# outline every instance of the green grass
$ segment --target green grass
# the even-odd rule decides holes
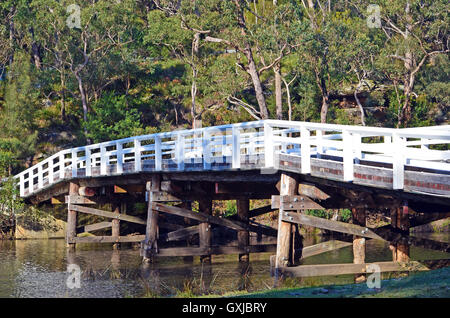
[[[381,289],[369,289],[365,283],[358,284],[338,285],[331,285],[318,287],[279,289],[273,289],[268,291],[245,294],[237,293],[224,295],[230,297],[261,298],[337,298],[370,298],[374,297],[381,298],[408,298],[412,297],[427,298],[445,298],[450,297],[450,267],[446,268],[414,274],[405,277],[386,280],[381,280]]]

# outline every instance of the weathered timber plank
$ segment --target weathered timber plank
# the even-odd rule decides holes
[[[301,210],[314,209],[323,210],[324,208],[320,205],[309,198],[305,196],[293,195],[281,195],[283,196],[274,195],[272,198],[272,208],[276,209],[289,210]]]
[[[445,212],[447,213],[428,213],[421,215],[417,215],[410,219],[410,227],[414,227],[419,226],[438,220],[450,217],[450,212]]]
[[[410,171],[405,171],[405,176],[404,187],[405,191],[417,191],[450,196],[450,175],[445,175],[422,172]]]
[[[276,210],[277,209],[272,208],[272,206],[271,205],[267,205],[259,208],[256,208],[252,210],[249,211],[249,217],[251,218],[259,216]]]
[[[152,198],[154,202],[182,202],[183,200],[175,195],[163,192],[152,192],[153,198]]]
[[[392,189],[393,179],[393,174],[392,169],[389,169],[380,167],[376,167],[354,164],[354,183],[376,187],[388,189]]]
[[[71,239],[70,243],[115,243],[136,242],[140,242],[144,240],[145,239],[145,235],[135,235],[133,236],[121,236],[117,237],[109,236],[98,236],[80,237],[76,237]]]
[[[251,222],[247,225],[249,231],[273,237],[276,237],[277,235],[277,229],[270,226],[266,226],[253,221],[249,221]]]
[[[99,202],[99,201],[91,197],[91,198],[86,197],[77,195],[71,195],[69,196],[65,196],[65,203],[70,204],[88,204],[92,205],[100,203]]]
[[[140,218],[133,216],[123,214],[119,214],[101,210],[72,204],[69,204],[69,210],[71,210],[89,214],[91,214],[108,218],[116,219],[139,224],[146,224],[146,221]]]
[[[393,271],[397,272],[412,271],[426,271],[430,269],[416,260],[409,262],[378,262],[370,264],[332,264],[310,265],[303,265],[295,267],[284,267],[280,269],[283,274],[288,274],[297,277],[331,276],[336,275],[370,273],[369,268],[372,264],[379,266],[381,272],[391,272]]]
[[[77,233],[90,232],[98,230],[107,228],[112,227],[112,222],[100,222],[98,223],[77,227]]]
[[[193,212],[193,211],[177,207],[169,206],[154,202],[153,201],[152,206],[154,210],[176,215],[183,217],[187,217],[201,222],[206,222],[215,224],[231,228],[235,230],[245,230],[247,226],[243,223],[238,221],[233,221],[209,215],[199,212]]]
[[[331,197],[329,195],[318,188],[316,186],[308,184],[300,183],[298,189],[298,194],[306,196],[312,199],[325,200],[326,200]]]
[[[310,246],[304,247],[302,251],[302,258],[305,258],[335,250],[349,246],[352,246],[352,243],[335,240],[331,240],[329,241],[320,243]]]
[[[198,224],[197,226],[193,226],[185,228],[184,228],[171,232],[163,234],[160,235],[159,240],[162,242],[181,240],[196,234],[198,234],[199,228]]]
[[[246,248],[242,248],[231,246],[221,246],[201,247],[188,247],[166,248],[159,249],[158,254],[153,255],[159,257],[176,256],[194,256],[213,255],[236,254],[253,253],[257,253],[272,252],[276,250],[276,244],[264,244],[262,245],[251,245]]]
[[[286,222],[301,224],[315,227],[332,231],[355,235],[375,239],[383,240],[385,239],[375,233],[371,229],[353,224],[350,224],[342,222],[324,219],[325,218],[316,217],[299,213],[291,212],[283,212],[282,216],[282,220]]]

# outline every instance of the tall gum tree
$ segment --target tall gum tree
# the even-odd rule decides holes
[[[442,0],[431,1],[405,0],[393,1],[379,0],[370,2],[380,6],[382,29],[386,36],[386,45],[379,64],[389,72],[398,74],[403,85],[403,101],[399,113],[397,126],[407,126],[412,116],[412,98],[416,95],[414,89],[418,75],[430,59],[440,54],[449,54],[448,1]]]

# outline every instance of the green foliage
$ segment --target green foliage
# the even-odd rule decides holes
[[[238,214],[237,213],[237,208],[236,201],[232,200],[230,200],[226,202],[226,211],[224,215],[224,217],[227,217]]]
[[[112,93],[108,93],[92,105],[92,111],[88,116],[88,120],[85,124],[88,138],[90,138],[95,142],[99,142],[129,137],[142,134],[144,130],[140,120],[140,115],[136,108],[129,107],[125,96],[116,96]]]
[[[192,127],[194,115],[205,126],[254,120],[258,110],[254,79],[250,74],[249,55],[253,60],[271,119],[276,117],[275,66],[279,67],[282,78],[288,83],[293,120],[318,122],[324,97],[328,98],[328,122],[342,124],[360,124],[358,116],[348,116],[348,110],[339,106],[344,97],[355,106],[353,95],[357,88],[364,108],[377,107],[376,115],[366,110],[366,125],[396,127],[401,119],[402,109],[409,101],[410,118],[401,125],[418,126],[448,123],[450,110],[449,83],[450,65],[448,55],[438,53],[445,50],[448,36],[448,2],[443,0],[423,2],[403,0],[323,1],[308,9],[308,1],[280,0],[275,4],[269,0],[248,1],[190,0],[159,0],[157,8],[152,1],[117,0],[80,1],[82,29],[69,28],[66,23],[69,14],[66,10],[73,0],[7,0],[0,3],[0,146],[0,176],[13,174],[35,161],[34,154],[39,153],[46,157],[64,148],[85,144],[87,140],[98,142],[140,134]],[[383,29],[369,28],[366,21],[368,4],[379,4],[381,8]],[[283,82],[281,86],[283,120],[288,118],[287,89]],[[420,66],[415,74],[402,57],[412,57],[412,65]],[[409,94],[405,89],[412,74],[415,81]],[[243,17],[239,17],[236,2],[243,5]],[[401,33],[409,26],[411,30],[410,36]]]
[[[37,135],[36,119],[34,116],[38,106],[37,101],[39,92],[36,88],[36,84],[33,80],[33,72],[28,58],[24,53],[19,51],[14,57],[14,61],[8,70],[8,74],[6,82],[4,86],[4,100],[1,106],[0,119],[0,151],[0,176],[5,175],[6,171],[11,172],[12,168],[20,164],[20,161],[32,156],[35,150]]]
[[[0,191],[0,233],[14,228],[16,220],[16,215],[20,215],[24,213],[25,209],[25,206],[22,199],[20,198],[16,184],[16,182],[13,178],[9,178],[3,182]]]
[[[306,210],[305,214],[309,215],[327,219],[331,219],[335,214],[335,211],[331,210]],[[352,216],[352,212],[348,209],[340,209],[338,212],[337,216],[340,221],[344,222],[348,222],[351,220]]]

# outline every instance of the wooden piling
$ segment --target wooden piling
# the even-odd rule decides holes
[[[365,264],[366,244],[366,240],[364,237],[353,235],[353,264]],[[366,227],[366,213],[365,209],[357,208],[352,208],[353,224],[354,224]],[[364,274],[356,274],[355,277],[355,283],[365,282],[366,278]]]
[[[147,191],[148,201],[148,210],[146,230],[146,237],[144,241],[143,248],[143,262],[153,262],[153,254],[158,253],[158,247],[157,243],[158,235],[158,222],[159,212],[152,208],[153,200],[153,192],[159,191],[160,187],[160,175],[156,175],[152,177],[152,181],[147,183],[146,187]]]
[[[208,221],[203,223],[200,223],[199,228],[199,244],[201,248],[210,248],[211,246],[212,236],[211,225]],[[212,215],[212,200],[207,198],[198,201],[199,203],[199,211],[203,213],[208,215]],[[200,258],[201,262],[206,263],[211,263],[211,254],[209,253],[206,255],[202,255]]]
[[[114,219],[112,220],[111,235],[113,237],[119,237],[120,235],[120,220],[118,219]],[[121,211],[120,207],[118,204],[114,204],[114,213],[120,215]],[[115,250],[119,249],[120,245],[119,243],[114,243],[113,246],[113,250]]]
[[[249,199],[236,199],[237,208],[237,212],[238,220],[246,224],[250,223],[249,222]],[[238,247],[247,250],[249,243],[249,230],[243,230],[238,232]],[[239,262],[249,262],[249,253],[244,253],[239,255]]]
[[[71,250],[74,250],[76,246],[72,241],[76,236],[77,235],[76,231],[77,223],[77,212],[72,210],[68,209],[67,223],[66,238],[66,243],[67,247]],[[78,196],[79,194],[79,185],[75,183],[71,182],[69,185],[69,196],[74,195]],[[70,203],[69,201],[68,207],[70,207]]]
[[[277,242],[276,265],[275,263],[276,269],[275,274],[278,275],[278,269],[286,266],[290,265],[289,258],[291,248],[292,238],[292,227],[291,223],[283,221],[282,216],[284,212],[282,206],[279,211],[278,230]],[[285,195],[297,195],[298,184],[295,178],[288,174],[284,173],[281,176],[281,183],[280,196]]]

